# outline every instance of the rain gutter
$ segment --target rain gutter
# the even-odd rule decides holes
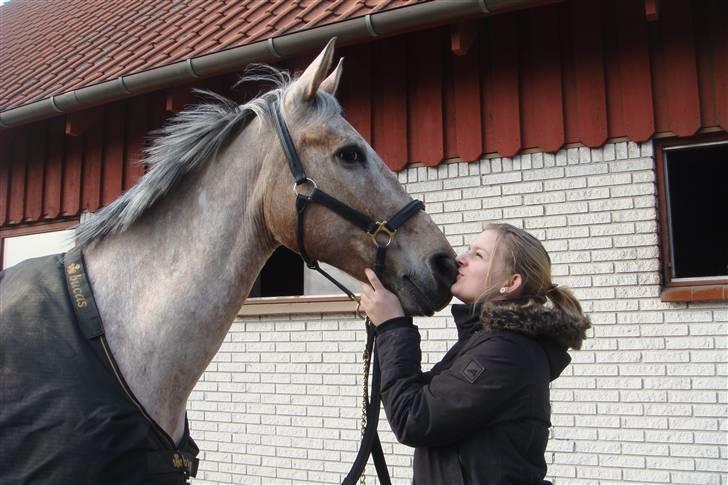
[[[0,113],[0,130],[6,129],[130,97],[144,93],[203,78],[233,72],[250,63],[261,62],[273,62],[280,59],[293,57],[320,48],[332,37],[337,36],[337,45],[351,45],[369,40],[451,23],[468,18],[478,17],[554,2],[559,0],[433,0],[372,14],[289,34],[278,36],[254,43],[188,59],[164,66],[128,75],[47,98]]]

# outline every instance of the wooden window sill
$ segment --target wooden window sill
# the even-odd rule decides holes
[[[683,286],[667,288],[661,292],[660,297],[662,302],[696,302],[719,301],[728,301],[728,284],[720,285]]]
[[[245,302],[238,313],[238,317],[295,314],[316,314],[355,313],[357,304],[344,295],[313,295],[310,296],[268,297],[250,298]]]

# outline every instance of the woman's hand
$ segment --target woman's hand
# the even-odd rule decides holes
[[[404,316],[404,312],[400,302],[396,295],[386,289],[373,271],[367,268],[365,272],[370,284],[362,283],[361,308],[367,315],[373,324],[377,326],[386,321],[397,317]]]

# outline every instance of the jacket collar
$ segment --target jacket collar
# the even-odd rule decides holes
[[[458,335],[458,340],[462,340],[468,338],[477,330],[482,328],[480,321],[481,309],[481,305],[477,304],[452,304],[451,311],[457,327]]]
[[[580,349],[582,342],[586,337],[586,331],[592,326],[589,318],[585,316],[581,317],[571,316],[557,309],[542,305],[521,305],[512,303],[510,304],[487,304],[482,307],[482,326],[487,330],[505,330],[517,332],[537,339],[549,341],[563,348],[569,348]]]

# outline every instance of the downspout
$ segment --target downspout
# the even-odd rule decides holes
[[[318,49],[332,37],[337,36],[339,45],[350,45],[373,39],[446,24],[467,18],[482,16],[553,2],[556,0],[433,0],[427,2],[380,12],[299,32],[279,36],[254,43],[184,60],[168,65],[128,75],[54,96],[5,111],[0,113],[0,130],[6,129],[130,97],[174,85],[235,71],[250,63],[275,61],[279,59],[292,57]]]

